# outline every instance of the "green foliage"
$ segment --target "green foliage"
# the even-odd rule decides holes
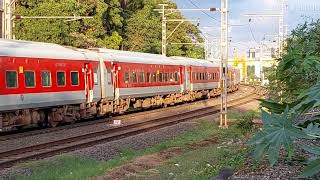
[[[315,175],[320,172],[320,147],[311,146],[313,147],[308,146],[304,146],[304,150],[305,150],[311,153],[316,155],[317,157],[317,159],[314,159],[309,162],[307,167],[304,168],[303,173],[299,176],[304,177],[309,177]]]
[[[227,167],[231,169],[237,169],[243,165],[245,161],[247,150],[242,147],[238,145],[229,145],[219,148],[219,145],[211,145],[211,146],[199,148],[184,153],[180,155],[174,157],[170,159],[163,164],[153,170],[148,171],[137,174],[133,174],[133,177],[128,178],[129,180],[138,179],[172,179],[189,180],[193,179],[197,180],[204,179],[214,179],[216,178],[211,178],[218,175],[220,169]]]
[[[308,136],[316,138],[320,138],[320,124],[315,124],[311,123],[307,126],[308,127],[303,129],[303,130]]]
[[[253,121],[257,116],[256,112],[252,111],[248,111],[250,112],[247,112],[243,114],[241,114],[238,118],[237,116],[236,124],[236,128],[240,129],[243,133],[250,132],[252,132],[254,126],[254,122]]]
[[[289,108],[285,108],[287,109],[281,114],[269,113],[262,110],[263,130],[259,131],[254,137],[251,141],[251,144],[256,146],[254,153],[256,160],[261,160],[264,154],[268,154],[268,159],[272,167],[276,163],[279,157],[279,152],[281,147],[285,148],[289,158],[291,158],[293,154],[293,140],[300,138],[308,138],[303,132],[295,127],[292,123],[291,116],[289,113]]]
[[[72,180],[76,179],[80,180],[84,180],[91,176],[99,175],[103,175],[104,171],[103,163],[99,161],[72,155],[61,155],[49,160],[38,161],[36,162],[31,162],[26,164],[20,165],[20,168],[29,169],[32,173],[29,175],[21,174],[18,172],[12,175],[9,179],[24,180],[48,180],[57,179]]]
[[[40,0],[22,0],[17,2],[16,14],[24,16],[92,16],[92,19],[82,19],[74,21],[67,21],[64,19],[28,19],[16,20],[16,25],[14,31],[17,39],[55,43],[63,45],[78,47],[82,48],[99,47],[160,54],[161,50],[161,18],[159,13],[154,11],[163,0],[90,0],[86,1],[68,0]],[[189,22],[184,22],[169,39],[170,42],[204,42],[197,27]],[[196,58],[204,58],[204,53],[203,48],[195,45],[168,45],[168,56],[184,56]],[[178,23],[168,23],[168,36]],[[180,13],[174,13],[167,18],[184,18]],[[170,7],[177,7],[173,2],[169,2]]]
[[[274,165],[277,161],[279,157],[279,152],[281,147],[285,148],[290,159],[294,151],[293,141],[296,139],[315,139],[320,138],[320,128],[318,123],[312,122],[309,123],[306,128],[302,128],[295,125],[298,119],[311,109],[320,105],[320,85],[316,84],[298,96],[296,101],[290,104],[279,103],[272,101],[262,101],[261,106],[269,110],[269,112],[262,110],[263,129],[257,133],[251,141],[251,145],[255,145],[255,150],[254,154],[256,159],[261,160],[267,154],[271,165]],[[309,161],[308,166],[304,170],[300,177],[305,177],[312,176],[320,172],[320,158]],[[318,156],[320,153],[320,147],[316,147],[302,146],[305,150]],[[315,121],[319,116],[314,116]],[[282,108],[286,105],[285,109]]]
[[[299,95],[305,90],[309,88],[318,82],[320,77],[320,70],[319,72],[320,64],[320,20],[308,24],[306,23],[297,27],[295,30],[293,30],[290,36],[287,40],[287,46],[285,52],[280,59],[278,59],[278,67],[273,67],[273,71],[268,77],[270,81],[270,85],[269,88],[273,98],[279,101],[281,97],[283,101],[289,103],[295,101]],[[283,94],[279,94],[280,91]]]
[[[260,106],[264,107],[265,108],[270,112],[277,113],[275,114],[279,114],[283,113],[286,108],[287,107],[289,106],[290,108],[289,104],[280,104],[272,100],[267,100],[262,99],[258,100],[260,101]]]
[[[140,10],[139,10],[134,14],[127,21],[127,26],[125,30],[126,39],[124,41],[125,48],[131,51],[145,52],[152,53],[161,54],[161,39],[162,35],[161,26],[161,18],[158,12],[155,12],[154,9],[158,8],[158,4],[162,2],[161,0],[150,0],[146,1],[144,7]],[[197,27],[192,24],[188,22],[184,22],[174,33],[168,38],[167,52],[168,56],[184,56],[194,58],[204,58],[204,53],[203,48],[193,45],[170,45],[170,42],[179,43],[189,43],[193,41],[198,42],[203,42],[203,40],[200,36],[200,32]],[[178,24],[178,22],[167,22],[167,36],[169,36]],[[181,19],[184,17],[179,13],[174,13],[166,17],[169,19]],[[176,8],[176,4],[170,3],[168,8]]]

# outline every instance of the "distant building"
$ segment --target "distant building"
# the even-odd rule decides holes
[[[250,59],[254,59],[256,56],[256,49],[252,48],[250,50],[249,48],[248,57]]]

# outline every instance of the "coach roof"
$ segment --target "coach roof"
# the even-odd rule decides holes
[[[50,58],[54,59],[75,60],[97,60],[97,57],[95,53],[87,50],[83,50],[74,48],[66,47],[60,45],[48,43],[36,42],[28,41],[14,40],[10,40],[0,39],[0,56],[22,57],[37,58]]]
[[[95,49],[91,49],[98,52],[102,58],[115,62],[139,63],[146,64],[151,64],[172,65],[180,65],[187,66],[185,65],[194,66],[201,66],[212,67],[216,67],[217,65],[205,60],[188,58],[182,57],[167,57],[162,55],[156,54],[144,53],[134,52],[115,50],[105,49],[101,48],[97,48]]]

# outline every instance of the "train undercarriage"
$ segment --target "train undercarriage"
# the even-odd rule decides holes
[[[54,127],[60,124],[67,123],[74,123],[80,120],[99,117],[105,117],[112,114],[122,114],[128,111],[129,108],[138,109],[148,109],[152,107],[166,107],[185,102],[190,102],[205,98],[212,98],[220,95],[220,88],[197,91],[192,91],[185,93],[178,93],[166,95],[143,98],[135,98],[119,99],[114,101],[106,100],[102,100],[99,102],[95,102],[87,104],[66,105],[57,107],[44,108],[28,109],[17,110],[12,112],[0,112],[0,131],[9,131],[26,127],[34,126],[47,127],[47,126]],[[238,85],[228,87],[228,92],[233,92],[239,89]]]

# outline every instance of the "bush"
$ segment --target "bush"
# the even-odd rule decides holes
[[[241,130],[243,133],[252,132],[253,126],[254,128],[254,124],[253,120],[258,117],[258,116],[257,112],[253,111],[250,111],[245,113],[240,115],[240,116],[235,119],[237,119],[236,124],[236,128]]]

